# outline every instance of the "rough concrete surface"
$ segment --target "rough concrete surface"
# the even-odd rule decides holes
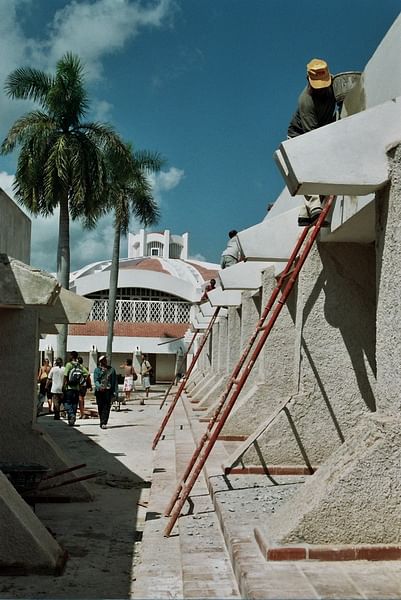
[[[205,428],[205,423],[199,423],[190,403],[184,398],[186,408],[179,402],[155,452],[150,451],[151,442],[164,414],[158,407],[164,393],[155,394],[144,407],[135,400],[118,412],[112,411],[108,430],[101,431],[97,419],[78,421],[80,427],[72,429],[63,422],[54,422],[50,416],[41,417],[43,428],[56,439],[73,464],[86,463],[83,474],[103,469],[106,473],[86,482],[95,496],[92,503],[37,504],[36,513],[70,555],[62,576],[0,577],[0,598],[262,598],[294,600],[316,598],[362,599],[401,598],[401,561],[330,563],[307,561],[271,563],[265,561],[254,537],[254,526],[269,525],[285,503],[295,499],[311,481],[310,477],[218,476],[221,459],[234,447],[232,442],[217,443],[207,463],[212,498],[207,491],[205,479],[200,477],[170,537],[165,539],[163,532],[168,520],[162,515],[175,488],[177,476],[182,473],[193,451],[194,441]]]

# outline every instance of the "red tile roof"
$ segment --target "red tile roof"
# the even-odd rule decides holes
[[[183,336],[189,327],[189,323],[140,323],[116,322],[114,325],[114,335],[124,337],[156,337],[177,338]],[[90,321],[85,324],[81,324],[69,325],[68,331],[69,335],[92,336],[107,336],[108,323],[104,321]]]
[[[119,269],[127,270],[134,269],[147,270],[157,272],[161,272],[165,273],[170,274],[167,270],[163,268],[162,264],[160,262],[157,258],[152,258],[144,257],[146,258],[133,259],[132,261],[128,261],[120,262]]]
[[[206,281],[212,278],[216,278],[219,271],[214,269],[208,269],[198,264],[190,262],[191,261],[184,261],[186,262],[192,266],[201,274],[205,281]]]

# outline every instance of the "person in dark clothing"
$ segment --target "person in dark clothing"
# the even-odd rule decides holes
[[[115,369],[107,364],[107,357],[102,355],[99,359],[99,366],[95,368],[94,375],[95,395],[98,408],[100,423],[100,428],[106,429],[113,399],[118,396],[118,383]]]
[[[321,59],[312,59],[307,65],[307,79],[308,83],[306,87],[299,96],[297,109],[291,120],[288,129],[288,137],[292,138],[329,124],[335,121],[336,115],[336,101],[333,89],[332,79],[327,62]],[[318,218],[322,210],[322,198],[316,194],[309,196],[305,196],[305,204],[301,208],[298,219],[299,226],[307,226],[313,224]]]

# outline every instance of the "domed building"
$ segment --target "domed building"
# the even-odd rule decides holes
[[[171,235],[169,230],[159,233],[149,233],[142,229],[138,234],[128,234],[128,258],[120,259],[114,331],[112,365],[117,368],[129,357],[133,357],[135,366],[139,354],[147,354],[152,366],[155,381],[171,381],[185,351],[189,339],[190,311],[192,303],[199,301],[206,283],[217,275],[219,265],[188,259],[188,234]],[[91,263],[71,274],[70,290],[95,302],[86,324],[69,326],[67,349],[78,351],[92,372],[98,355],[106,352],[108,321],[108,301],[111,260]],[[56,336],[48,335],[41,342],[40,350],[51,356],[56,345]]]

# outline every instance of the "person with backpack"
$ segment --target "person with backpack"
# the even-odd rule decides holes
[[[116,372],[114,368],[107,364],[107,357],[103,354],[99,359],[99,366],[95,369],[93,378],[95,387],[95,394],[100,422],[100,428],[106,429],[110,413],[112,403],[114,398],[118,396],[118,384]]]
[[[69,361],[66,363],[64,373],[64,407],[67,413],[67,417],[69,426],[75,426],[76,416],[79,400],[79,394],[80,388],[87,379],[89,372],[83,365],[78,362],[78,353],[75,351],[71,351]]]

